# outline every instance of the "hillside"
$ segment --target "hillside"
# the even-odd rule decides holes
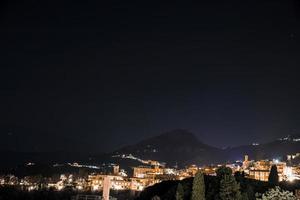
[[[171,131],[142,141],[136,144],[124,147],[112,153],[115,154],[131,154],[143,159],[151,159],[165,162],[171,166],[175,165],[176,163],[180,166],[195,164],[201,165],[204,164],[216,164],[228,161],[242,160],[245,154],[249,155],[251,159],[259,160],[260,159],[270,159],[277,158],[282,160],[286,160],[286,155],[300,152],[300,136],[294,135],[259,145],[244,145],[226,149],[219,149],[203,143],[192,133],[186,130],[179,129],[177,130]]]
[[[135,144],[124,147],[110,153],[103,154],[87,153],[79,151],[75,152],[71,151],[67,152],[59,151],[47,152],[29,151],[25,152],[21,151],[5,150],[0,151],[1,159],[1,164],[0,168],[12,167],[18,164],[23,164],[27,162],[33,162],[46,164],[73,162],[80,162],[94,164],[96,165],[104,163],[117,163],[126,168],[132,166],[142,164],[136,160],[123,159],[114,155],[127,155],[131,154],[135,157],[145,160],[156,160],[167,163],[168,166],[173,166],[177,164],[180,168],[192,164],[202,165],[223,163],[227,161],[233,161],[243,159],[245,154],[249,155],[250,159],[270,159],[277,158],[285,161],[287,154],[294,154],[300,151],[300,136],[295,135],[290,136],[263,144],[257,145],[246,145],[225,149],[220,149],[206,144],[202,142],[192,133],[186,130],[180,129],[176,129],[144,140]]]
[[[235,160],[243,158],[245,154],[249,155],[251,159],[259,160],[260,159],[269,159],[276,158],[284,160],[286,159],[286,155],[290,154],[294,154],[298,152],[300,152],[300,139],[299,141],[300,136],[296,135],[289,135],[289,136],[269,142],[264,144],[256,145],[246,145],[240,146],[225,150],[229,160]]]
[[[219,149],[208,145],[201,142],[195,135],[188,131],[180,129],[168,132],[162,134],[142,141],[134,145],[127,146],[120,149],[114,152],[114,154],[131,154],[143,159],[150,159],[157,160],[162,162],[166,162],[168,165],[172,166],[176,164],[180,165],[195,164],[208,164],[216,162],[221,160],[223,152]]]

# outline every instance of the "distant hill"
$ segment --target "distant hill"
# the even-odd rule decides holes
[[[21,165],[29,162],[36,163],[45,164],[64,163],[70,162],[70,163],[74,162],[78,162],[89,159],[89,155],[84,153],[64,152],[60,151],[54,152],[28,152],[6,151],[0,151],[0,155],[1,159],[0,169],[9,168],[15,167],[17,165]]]
[[[268,143],[257,145],[248,145],[240,146],[228,149],[225,150],[229,160],[233,160],[240,159],[246,154],[250,156],[250,159],[256,159],[254,160],[265,159],[270,159],[277,158],[285,160],[286,159],[286,155],[290,154],[294,154],[298,152],[300,152],[300,136],[298,135],[290,135],[286,137],[278,139],[274,141]]]
[[[179,129],[177,130],[171,131],[142,141],[134,145],[126,146],[112,153],[115,154],[131,154],[143,159],[151,159],[165,162],[172,166],[176,164],[183,166],[192,164],[196,164],[200,165],[205,164],[215,164],[223,162],[239,160],[243,159],[246,154],[250,156],[250,159],[260,160],[261,159],[270,159],[277,158],[285,161],[287,154],[292,154],[300,152],[300,136],[296,135],[288,136],[268,143],[257,145],[244,145],[225,149],[221,149],[207,145],[202,142],[192,133],[186,130]]]
[[[127,146],[120,149],[112,153],[115,154],[131,154],[138,157],[142,159],[151,159],[160,161],[172,166],[176,164],[180,165],[195,164],[205,164],[214,163],[218,161],[222,160],[222,156],[223,152],[219,149],[208,145],[201,142],[195,135],[188,131],[181,129],[168,132],[162,134],[142,141],[134,145]]]
[[[217,164],[229,161],[242,160],[245,154],[249,155],[250,159],[269,159],[278,158],[285,161],[287,154],[294,154],[300,151],[300,136],[294,135],[279,139],[268,143],[257,145],[246,145],[234,147],[233,148],[221,149],[208,145],[202,142],[192,133],[183,129],[176,129],[144,140],[135,144],[124,147],[110,153],[102,154],[98,154],[82,152],[78,148],[78,152],[69,151],[69,152],[58,151],[48,152],[32,152],[8,150],[0,150],[1,163],[0,164],[0,169],[6,167],[10,167],[28,162],[33,162],[46,164],[48,163],[52,164],[54,163],[79,162],[92,164],[113,163],[118,163],[124,168],[130,169],[130,166],[143,164],[137,160],[124,159],[119,157],[112,157],[115,155],[127,155],[131,154],[135,157],[145,160],[156,160],[167,163],[168,166],[173,166],[177,164],[180,167],[192,164],[202,165],[207,164]]]

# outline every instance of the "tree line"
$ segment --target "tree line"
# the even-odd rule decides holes
[[[216,170],[216,176],[211,176],[205,175],[200,171],[197,172],[194,178],[188,178],[181,181],[166,181],[148,188],[142,193],[138,199],[148,200],[157,200],[161,199],[172,200],[259,200],[261,199],[266,200],[270,199],[277,200],[285,199],[288,200],[292,200],[296,199],[292,192],[290,192],[300,187],[300,182],[291,184],[287,182],[283,182],[279,183],[279,179],[276,166],[274,165],[271,169],[269,176],[268,182],[264,182],[247,178],[243,172],[237,172],[233,174],[232,170],[226,166],[221,167]]]

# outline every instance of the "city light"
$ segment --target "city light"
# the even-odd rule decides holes
[[[221,166],[223,166],[223,164],[204,166],[191,165],[181,169],[166,167],[159,162],[154,160],[143,160],[131,154],[121,156],[122,159],[133,159],[139,161],[142,165],[132,167],[133,171],[133,174],[129,174],[117,164],[111,163],[102,165],[102,167],[106,167],[111,170],[109,171],[98,173],[90,173],[87,177],[83,177],[73,174],[61,174],[58,180],[48,179],[45,178],[44,188],[51,188],[59,191],[63,190],[67,187],[79,191],[86,191],[88,190],[97,192],[103,190],[105,178],[109,178],[109,187],[113,190],[124,190],[141,191],[148,187],[165,180],[182,180],[186,178],[193,177],[200,169],[205,175],[216,176],[216,169]],[[244,160],[225,164],[225,166],[230,168],[233,173],[238,172],[243,172],[247,178],[254,179],[261,181],[268,181],[270,170],[273,165],[276,165],[278,173],[279,181],[286,181],[293,182],[300,179],[300,166],[290,166],[287,162],[283,162],[276,158],[272,160],[250,160],[246,154]],[[7,175],[0,178],[0,185],[19,185],[29,191],[38,190],[39,183],[33,177],[27,176],[19,180],[15,175]],[[76,163],[67,163],[66,166],[77,168],[86,168],[101,169],[101,167]],[[300,154],[299,152],[293,155],[287,155],[288,161],[297,158]],[[54,164],[53,167],[65,166],[62,164]],[[33,167],[33,164],[27,165],[29,167]]]

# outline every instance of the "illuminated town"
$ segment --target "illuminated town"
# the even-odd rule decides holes
[[[133,159],[138,160],[143,165],[137,166],[132,166],[132,173],[130,176],[123,168],[122,170],[118,164],[110,164],[110,172],[106,173],[91,173],[84,177],[76,174],[61,174],[56,179],[47,177],[26,176],[23,178],[18,178],[12,174],[8,174],[0,176],[0,185],[5,186],[16,186],[22,188],[20,189],[30,191],[44,189],[53,189],[59,191],[63,190],[67,188],[76,191],[82,191],[103,192],[104,195],[105,186],[109,196],[109,190],[116,191],[129,190],[133,192],[138,192],[142,191],[146,188],[160,182],[168,180],[182,180],[190,177],[194,177],[197,172],[200,171],[207,175],[216,176],[216,169],[223,165],[232,169],[233,173],[244,173],[245,177],[261,181],[268,181],[268,179],[271,167],[275,165],[278,170],[279,181],[283,181],[292,182],[296,180],[300,180],[300,165],[292,165],[292,160],[299,157],[300,153],[292,155],[287,155],[287,158],[284,162],[277,159],[269,160],[251,160],[246,154],[243,161],[237,161],[233,163],[229,163],[209,166],[200,166],[192,165],[182,169],[164,167],[166,165],[154,160],[143,160],[131,155],[116,155],[113,157],[121,157],[125,159]],[[77,168],[99,169],[101,167],[74,163],[69,163],[65,165],[72,167]],[[36,163],[26,163],[27,167],[34,166]],[[63,166],[56,163],[53,167]],[[107,179],[108,183],[104,184]]]

